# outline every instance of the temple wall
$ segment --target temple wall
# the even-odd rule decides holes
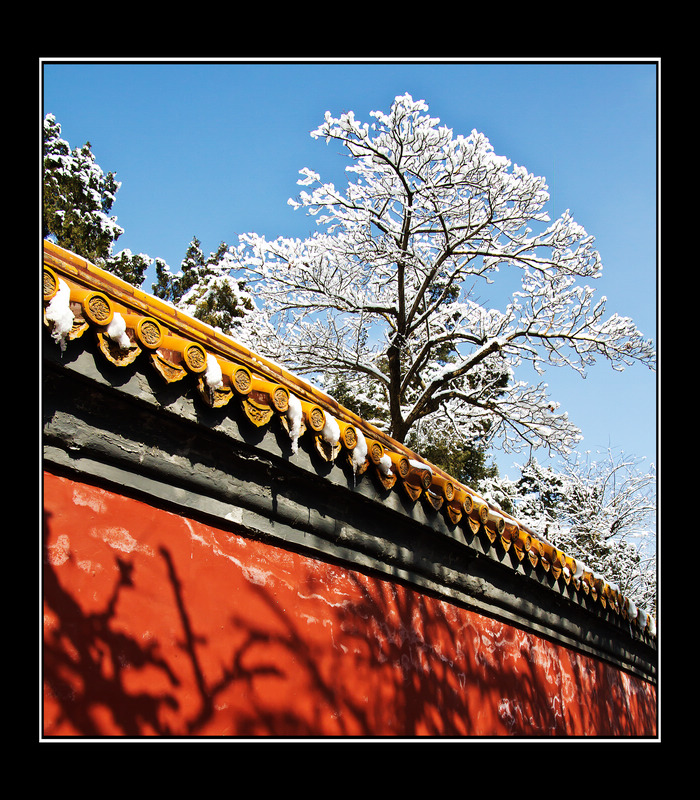
[[[68,324],[56,329],[46,315],[42,353],[43,547],[42,736],[63,741],[68,737],[656,737],[658,653],[655,623],[606,583],[480,498],[316,389],[221,334],[60,248],[45,242],[44,304],[63,298]],[[302,407],[303,430],[293,440],[289,412],[292,394]],[[107,325],[119,312],[126,327],[127,342],[115,343]],[[212,386],[201,376],[216,362],[227,378]],[[332,442],[322,432],[330,419],[343,429],[341,440]],[[362,430],[369,448],[356,459]]]
[[[609,663],[387,577],[285,548],[237,529],[235,508],[222,528],[49,468],[44,475],[44,732],[45,736],[312,737],[339,736],[655,736],[656,698],[654,685]]]

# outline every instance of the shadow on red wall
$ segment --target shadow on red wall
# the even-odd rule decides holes
[[[401,585],[307,557],[169,513],[94,487],[47,474],[45,478],[44,575],[44,720],[46,736],[448,736],[655,735],[655,696],[651,686],[597,661]]]

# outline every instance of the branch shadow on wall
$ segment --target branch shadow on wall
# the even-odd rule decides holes
[[[121,681],[122,666],[127,663],[139,667],[150,665],[164,674],[174,688],[179,682],[165,661],[158,657],[155,643],[144,645],[132,637],[114,629],[112,623],[119,594],[132,584],[131,565],[127,561],[117,558],[119,577],[112,594],[99,612],[86,614],[78,602],[62,586],[46,552],[50,514],[44,512],[43,596],[45,608],[57,619],[43,643],[43,676],[45,687],[60,708],[60,717],[55,721],[57,726],[65,725],[84,736],[98,736],[104,733],[93,713],[97,707],[109,710],[116,726],[126,735],[138,735],[147,726],[158,731],[158,707],[162,704],[173,707],[177,704],[174,694],[166,693],[156,697],[145,693],[133,695],[125,691]]]
[[[132,574],[133,564],[124,558],[115,557],[119,576],[110,595],[98,612],[86,612],[72,594],[63,587],[47,553],[51,513],[44,511],[42,588],[45,611],[53,620],[45,631],[42,652],[42,674],[45,690],[59,711],[44,734],[51,736],[53,731],[65,731],[64,735],[99,737],[106,735],[140,737],[145,735],[166,736],[196,735],[214,715],[216,696],[237,681],[249,681],[255,676],[240,666],[240,653],[232,655],[230,667],[219,682],[208,685],[198,657],[198,647],[207,645],[207,640],[195,631],[184,603],[180,583],[168,551],[161,547],[160,554],[165,561],[183,632],[182,646],[194,674],[199,703],[199,711],[190,718],[179,712],[178,689],[184,688],[175,668],[159,655],[159,642],[155,638],[145,644],[141,639],[119,630],[116,611],[121,593],[133,587]],[[126,688],[122,679],[126,666],[130,669],[152,668],[165,677],[172,690],[134,693]],[[174,729],[163,723],[164,711],[177,718],[180,724]],[[261,633],[250,630],[249,641],[254,641]],[[112,715],[109,725],[103,724],[105,711]],[[264,667],[254,672],[258,676],[270,670]],[[270,721],[270,732],[274,732],[275,722]]]
[[[195,736],[225,727],[232,737],[403,736],[473,736],[483,734],[485,717],[496,735],[566,735],[571,721],[566,716],[567,699],[553,690],[552,678],[536,667],[533,655],[522,652],[516,669],[499,661],[502,653],[484,650],[481,631],[461,610],[400,585],[344,569],[347,601],[327,604],[329,637],[312,638],[303,615],[289,613],[266,585],[250,582],[245,589],[268,613],[259,618],[233,604],[227,615],[230,630],[237,633],[215,678],[202,657],[211,643],[198,629],[186,604],[182,579],[168,549],[161,547],[158,554],[165,565],[180,628],[179,646],[190,668],[168,662],[156,637],[147,641],[120,630],[117,608],[121,594],[134,588],[132,561],[115,556],[119,576],[100,610],[88,614],[61,584],[55,568],[45,552],[43,581],[44,603],[54,622],[44,636],[43,675],[47,691],[60,711],[53,727],[98,737],[116,729],[121,736]],[[134,692],[124,685],[123,669],[155,670],[166,689]],[[303,588],[306,596],[322,595],[327,588],[319,574],[308,569]],[[279,702],[272,702],[259,687],[272,684],[281,692]],[[248,698],[236,708],[222,711],[231,693]],[[180,699],[185,691],[195,694],[197,702],[182,709]],[[582,713],[595,717],[597,698],[590,697],[591,706]],[[51,515],[44,514],[45,548]],[[193,686],[183,686],[183,674],[193,675]],[[106,710],[111,716],[110,728],[101,723]],[[585,697],[584,684],[575,689]],[[226,725],[217,724],[227,714]]]

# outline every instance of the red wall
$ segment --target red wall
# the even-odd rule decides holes
[[[656,735],[656,693],[651,685],[607,665],[504,624],[406,588],[190,520],[104,490],[46,473],[44,477],[45,540],[44,573],[43,719],[45,736],[148,735],[208,736],[445,735]]]

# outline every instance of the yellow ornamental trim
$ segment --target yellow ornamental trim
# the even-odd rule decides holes
[[[472,490],[342,406],[321,391],[203,323],[50,242],[44,242],[43,297],[45,323],[62,349],[92,327],[102,356],[121,368],[144,358],[167,383],[194,381],[199,395],[207,405],[219,408],[233,403],[254,426],[265,426],[276,416],[292,438],[292,456],[296,453],[299,436],[312,436],[312,449],[327,461],[334,461],[342,449],[347,453],[346,464],[352,471],[354,480],[369,474],[383,492],[399,489],[412,501],[422,500],[429,511],[442,513],[446,522],[468,536],[481,535],[482,546],[501,548],[502,553],[509,553],[515,565],[527,559],[533,568],[546,572],[609,611],[627,618],[642,635],[655,635],[655,621],[645,612],[639,612],[617,589],[545,541],[519,521],[490,504]],[[290,400],[294,395],[294,422],[292,431]]]

